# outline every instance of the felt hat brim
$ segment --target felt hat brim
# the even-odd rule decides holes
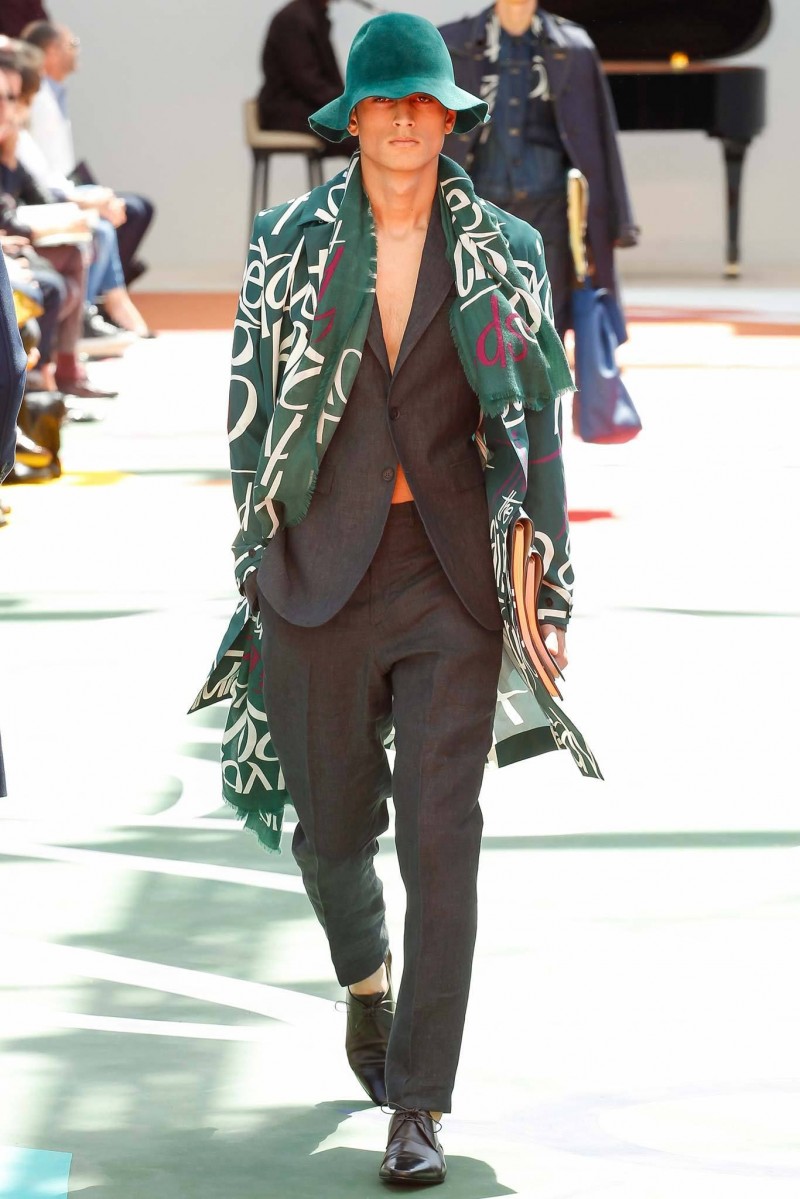
[[[488,120],[488,105],[470,93],[449,82],[416,76],[410,76],[403,79],[396,80],[379,91],[374,88],[358,89],[352,94],[346,93],[321,108],[309,117],[309,125],[314,132],[332,142],[342,141],[349,136],[347,127],[352,111],[358,103],[370,96],[380,95],[392,99],[399,99],[409,95],[420,93],[431,95],[447,109],[456,111],[457,115],[454,129],[455,133],[465,133]]]

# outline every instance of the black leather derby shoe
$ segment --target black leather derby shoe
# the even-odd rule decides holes
[[[367,1094],[374,1104],[382,1107],[387,1101],[385,1078],[385,1068],[387,1048],[392,1025],[394,1006],[391,985],[391,955],[387,955],[386,966],[390,987],[384,995],[364,996],[353,995],[348,988],[346,992],[347,1017],[346,1050],[349,1064]]]
[[[394,1112],[390,1124],[387,1150],[379,1170],[379,1179],[388,1183],[412,1185],[430,1185],[444,1182],[447,1170],[445,1158],[436,1134],[437,1128],[429,1112],[401,1109]]]

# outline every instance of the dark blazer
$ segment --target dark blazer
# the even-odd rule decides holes
[[[612,100],[597,52],[585,28],[539,9],[542,25],[542,51],[553,95],[554,114],[564,150],[572,165],[581,171],[589,182],[590,195],[587,235],[595,266],[595,285],[616,291],[613,247],[636,245],[639,231],[634,222],[617,142],[618,129]],[[493,9],[487,9],[478,15],[443,26],[440,30],[451,54],[457,85],[480,96],[482,80],[490,67],[485,58],[487,21]],[[481,133],[481,126],[466,134],[449,136],[444,151],[469,172]]]
[[[490,546],[488,506],[479,452],[473,438],[481,416],[477,398],[467,382],[450,332],[449,312],[456,288],[445,254],[444,235],[436,206],[431,217],[412,308],[394,371],[390,374],[377,301],[374,307],[361,364],[340,425],[324,457],[308,514],[298,526],[280,531],[266,547],[258,573],[258,587],[272,608],[293,624],[310,627],[324,624],[343,607],[365,574],[378,547],[389,512],[398,460],[403,466],[429,538],[452,585],[469,612],[487,629],[500,629],[501,619]]]
[[[343,82],[330,39],[330,24],[325,0],[292,0],[275,14],[269,26],[262,54],[264,82],[258,98],[260,125],[265,128],[309,133],[308,116],[343,93]]]

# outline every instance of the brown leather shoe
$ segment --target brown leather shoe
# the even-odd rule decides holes
[[[380,1107],[387,1103],[385,1076],[386,1053],[392,1025],[394,1006],[391,983],[391,953],[385,961],[390,986],[385,994],[372,996],[355,996],[348,988],[346,992],[347,1019],[346,1040],[346,1050],[349,1063],[359,1081],[373,1103]]]
[[[390,1123],[387,1149],[379,1170],[379,1178],[386,1183],[413,1185],[430,1185],[444,1182],[447,1170],[445,1158],[436,1134],[439,1127],[433,1120],[429,1112],[406,1109],[400,1109],[394,1112]]]
[[[77,378],[71,379],[58,376],[58,385],[65,396],[88,400],[101,399],[115,399],[120,394],[117,390],[98,388],[91,385],[85,380]]]

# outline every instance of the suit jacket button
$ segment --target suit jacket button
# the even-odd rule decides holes
[[[398,407],[394,406],[389,409],[389,418],[393,421],[399,418],[400,412]]]
[[[393,480],[395,475],[394,469],[390,468],[385,468],[382,473],[382,477],[384,481],[389,482]]]

